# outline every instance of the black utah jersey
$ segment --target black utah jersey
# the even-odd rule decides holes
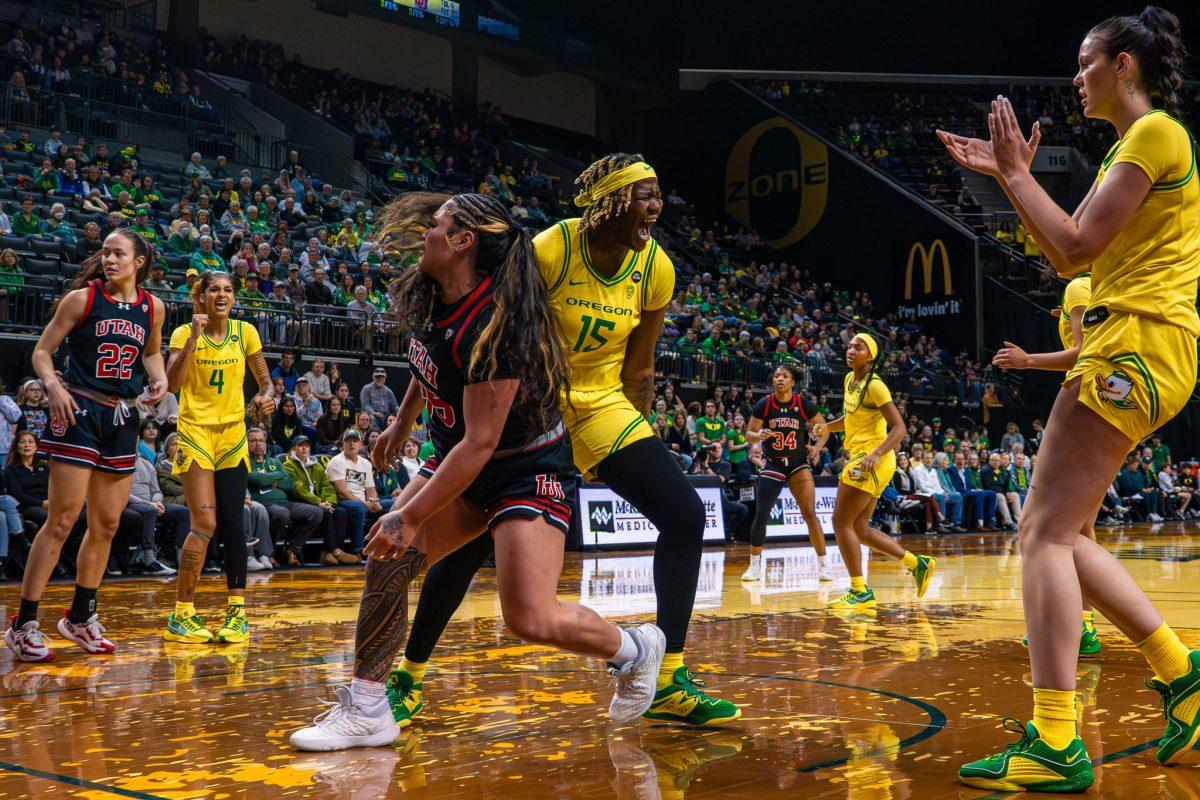
[[[145,383],[145,373],[142,358],[154,320],[153,297],[143,289],[139,289],[138,297],[132,302],[119,301],[108,294],[102,281],[98,279],[86,284],[87,306],[83,317],[66,338],[67,358],[64,376],[68,386],[79,386],[97,393],[129,400],[141,393]]]
[[[465,436],[463,396],[469,382],[467,374],[471,352],[480,334],[491,319],[493,311],[493,276],[488,275],[474,290],[458,301],[448,305],[438,302],[434,309],[433,320],[421,333],[410,340],[408,357],[413,378],[417,381],[429,415],[430,437],[438,454],[443,456]],[[496,450],[505,450],[522,446],[544,432],[531,430],[515,413],[515,406],[510,411]],[[498,369],[492,380],[516,377],[508,350],[502,342],[497,358]]]
[[[754,405],[752,417],[763,420],[762,430],[773,432],[775,436],[765,437],[763,441],[763,455],[769,459],[782,460],[804,457],[807,437],[807,422],[816,412],[816,404],[794,391],[788,403],[780,403],[772,391]]]

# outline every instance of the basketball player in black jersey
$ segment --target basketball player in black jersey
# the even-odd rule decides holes
[[[4,639],[21,661],[52,661],[55,655],[45,644],[37,617],[39,601],[65,541],[87,502],[87,531],[76,558],[77,573],[74,599],[57,624],[58,632],[90,654],[115,652],[115,645],[105,637],[96,612],[96,594],[108,561],[111,541],[128,500],[136,459],[138,416],[130,407],[145,387],[144,402],[154,405],[166,394],[165,366],[161,352],[161,329],[165,311],[163,303],[141,288],[154,258],[147,241],[130,228],[120,228],[106,237],[102,249],[87,260],[69,290],[52,309],[52,320],[39,339],[32,356],[33,367],[44,385],[50,401],[50,422],[38,450],[51,458],[47,520],[36,536],[24,572],[19,613],[12,617]],[[68,359],[62,376],[54,369],[53,354],[65,340]]]
[[[823,581],[833,580],[828,564],[823,530],[815,509],[815,489],[811,468],[817,464],[828,437],[826,432],[812,444],[808,444],[808,425],[826,422],[814,403],[794,390],[795,376],[790,366],[781,363],[774,371],[772,380],[774,391],[757,402],[747,427],[746,438],[752,443],[761,442],[766,463],[757,480],[755,500],[756,509],[751,528],[751,558],[749,567],[742,577],[744,582],[759,582],[762,578],[761,555],[766,533],[766,526],[772,509],[786,482],[807,523],[809,538],[818,556],[818,578]]]
[[[290,738],[295,748],[319,751],[392,744],[399,733],[382,683],[406,637],[408,586],[423,568],[490,530],[494,538],[498,591],[506,625],[518,638],[607,661],[617,683],[609,715],[619,723],[638,718],[650,707],[666,644],[663,632],[650,623],[623,631],[584,606],[558,601],[556,592],[573,505],[570,488],[577,474],[558,403],[568,390],[567,362],[528,234],[493,196],[455,195],[440,206],[424,236],[420,259],[401,280],[400,299],[413,338],[408,353],[412,378],[396,419],[375,445],[386,452],[405,439],[421,411],[428,408],[435,453],[370,532],[364,553],[370,557],[357,624],[352,684],[337,689],[338,704]],[[380,237],[385,249],[397,248],[431,195],[399,198],[385,209]]]

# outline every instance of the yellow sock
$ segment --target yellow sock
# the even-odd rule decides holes
[[[1046,744],[1054,749],[1065,749],[1077,735],[1076,695],[1074,691],[1043,689],[1034,688],[1034,714],[1033,723]]]
[[[673,683],[674,675],[677,670],[683,666],[683,653],[665,653],[657,679],[657,684],[656,688],[661,689]]]
[[[1136,646],[1146,659],[1159,681],[1167,683],[1188,673],[1191,669],[1188,649],[1180,640],[1176,633],[1164,622],[1146,639]]]
[[[244,596],[229,595],[227,605],[245,606],[245,600]]]
[[[421,684],[429,662],[413,662],[404,657],[401,662],[400,669],[405,671],[412,675],[414,684]]]
[[[1083,692],[1079,691],[1075,691],[1075,708],[1076,722],[1077,726],[1076,731],[1083,723],[1083,711],[1084,707],[1083,698]]]
[[[853,592],[858,593],[864,592],[866,589],[865,577],[861,576],[851,576],[850,581],[850,587]]]
[[[918,560],[917,556],[909,551],[906,551],[901,559],[902,566],[908,569],[915,569],[918,564]]]
[[[177,618],[185,618],[195,615],[195,608],[193,602],[187,602],[177,601],[175,605],[174,614]]]
[[[1090,610],[1082,612],[1082,621],[1089,631],[1095,629],[1094,616],[1094,611]]]

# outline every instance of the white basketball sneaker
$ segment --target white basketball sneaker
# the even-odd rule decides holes
[[[626,629],[635,641],[638,651],[637,658],[625,664],[619,669],[609,667],[614,694],[610,704],[609,717],[619,724],[631,721],[643,715],[652,705],[656,692],[657,677],[665,654],[665,635],[655,624],[645,623],[638,627]]]
[[[380,701],[373,709],[354,704],[349,686],[336,686],[336,701],[321,701],[328,709],[314,718],[314,724],[293,733],[290,738],[292,745],[301,751],[328,751],[362,747],[377,747],[391,745],[398,737],[399,731],[386,700]]]
[[[761,555],[752,555],[750,557],[750,563],[748,568],[741,577],[741,581],[746,582],[759,582],[762,578],[762,559]]]
[[[833,572],[828,561],[828,556],[818,556],[818,581],[831,581],[834,579]]]

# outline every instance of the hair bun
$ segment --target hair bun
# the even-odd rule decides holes
[[[1154,30],[1156,35],[1167,34],[1174,36],[1178,36],[1182,30],[1178,17],[1172,13],[1158,6],[1149,5],[1143,9],[1138,18],[1146,26]]]

